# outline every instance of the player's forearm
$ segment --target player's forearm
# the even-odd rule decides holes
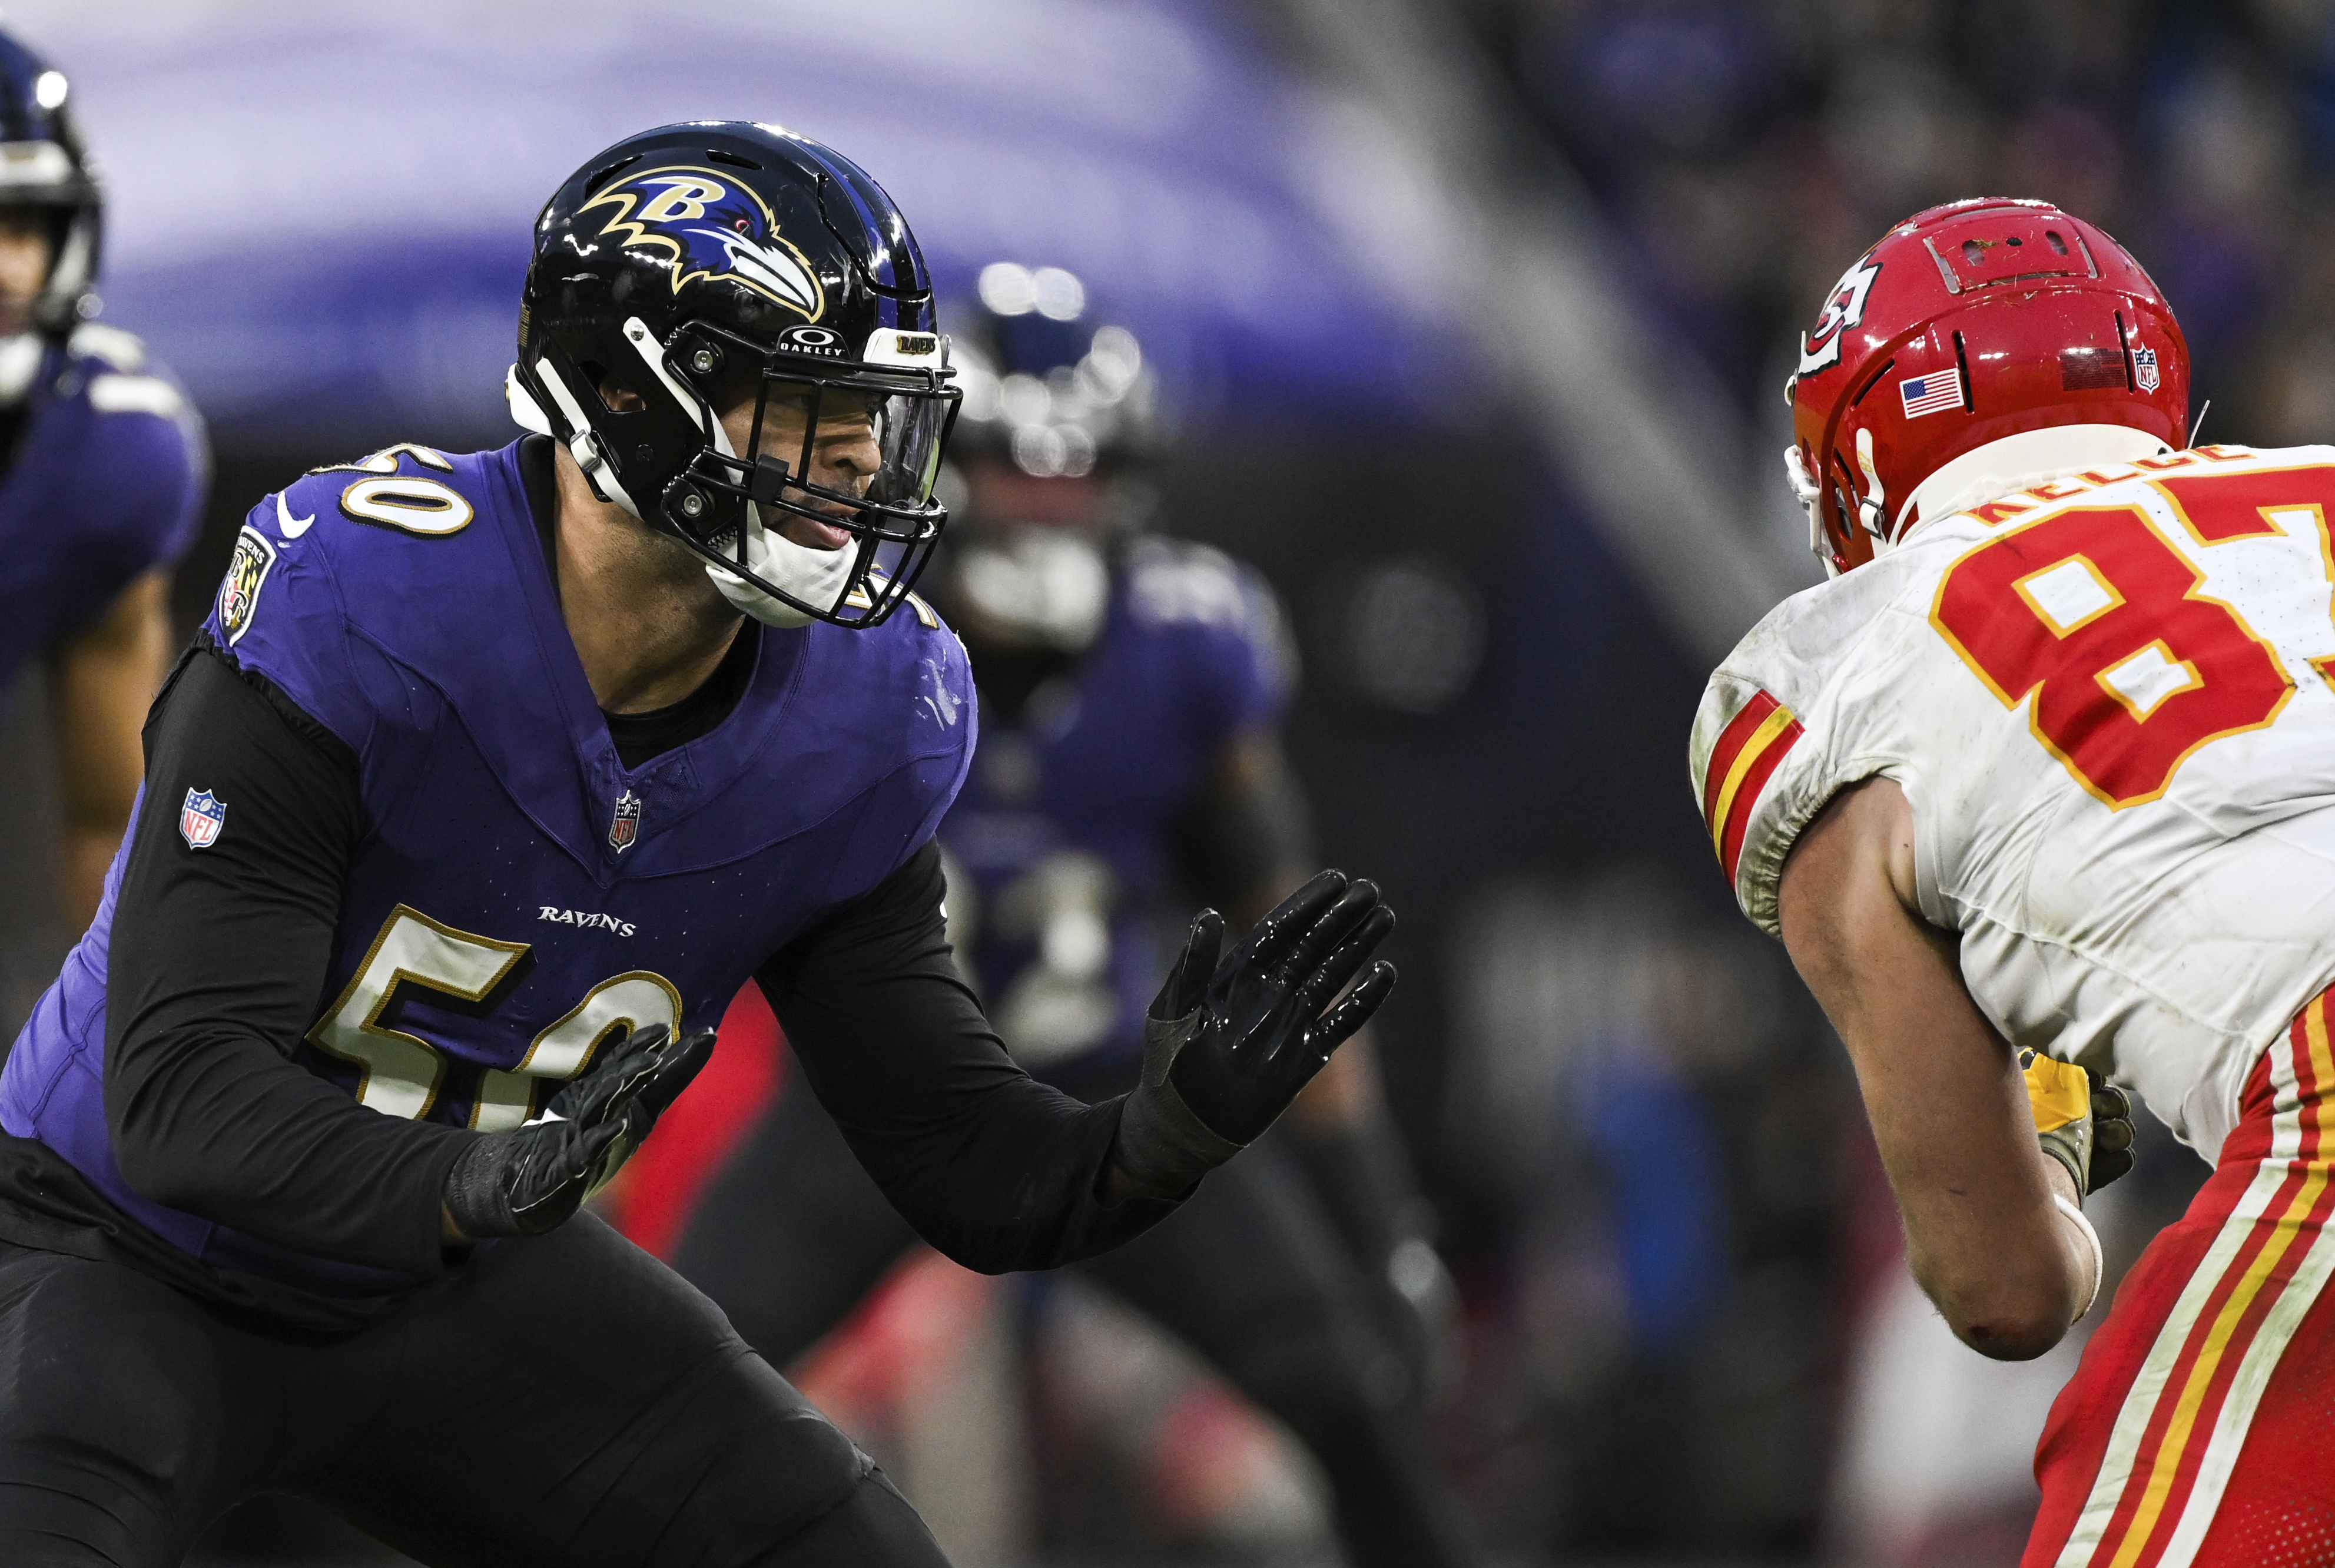
[[[933,1074],[931,1095],[903,1092],[879,1107],[805,1062],[807,1075],[857,1157],[897,1211],[927,1244],[966,1268],[987,1273],[1049,1269],[1098,1254],[1130,1240],[1173,1209],[1174,1203],[1135,1187],[1113,1164],[1119,1101],[1090,1106],[1022,1075],[988,1081],[974,1064]],[[781,1015],[800,1056],[800,1009]]]
[[[1847,1048],[1879,1150],[1902,1211],[1914,1272],[1959,1336],[1988,1356],[2020,1360],[2039,1354],[2060,1338],[2081,1302],[2049,1182],[2055,1165],[2040,1153],[2014,1055],[1962,985],[1953,934],[1929,927],[1912,908],[1912,817],[1902,789],[1889,779],[1872,779],[1845,791],[1803,832],[1785,868],[1780,896],[1785,941],[1796,965]]]
[[[1119,1202],[1109,1176],[1119,1106],[1090,1106],[1034,1081],[1011,1060],[954,965],[940,913],[942,885],[936,852],[927,847],[876,890],[765,966],[760,977],[808,1081],[872,1178],[925,1241],[964,1266],[988,1273],[1053,1267],[1120,1244],[1172,1210],[1172,1204],[1139,1196]]]
[[[102,901],[104,878],[126,825],[126,820],[101,825],[67,825],[60,829],[57,851],[58,905],[70,931],[76,933],[87,930]]]
[[[99,622],[62,644],[50,659],[51,700],[62,818],[58,872],[60,907],[75,933],[85,928],[96,912],[107,867],[126,828],[144,768],[139,735],[145,715],[168,662],[167,578],[159,572],[141,576],[127,587]]]
[[[1933,1205],[1916,1221],[1913,1205],[1905,1211],[1909,1261],[1915,1278],[1960,1340],[1993,1360],[2021,1360],[2039,1356],[2058,1344],[2097,1285],[2095,1261],[2081,1230],[2048,1200],[2006,1219],[1997,1215],[1982,1227],[1937,1219]],[[2073,1185],[2054,1163],[2038,1177],[2058,1186],[2073,1203]]]
[[[424,1275],[441,1268],[436,1225],[446,1171],[469,1132],[382,1116],[291,1060],[326,979],[348,853],[364,821],[351,760],[304,731],[296,713],[212,653],[194,653],[173,676],[152,726],[150,775],[113,916],[108,959],[103,1106],[117,1162],[131,1186],[153,1201],[315,1255]],[[198,785],[226,804],[214,833],[199,847],[186,834],[182,804]]]
[[[1224,747],[1209,777],[1176,821],[1172,837],[1180,870],[1202,898],[1226,914],[1232,929],[1245,930],[1306,879],[1315,860],[1309,808],[1274,735],[1264,731],[1234,736]]]
[[[156,1202],[305,1253],[422,1277],[442,1269],[438,1218],[448,1170],[471,1135],[462,1129],[388,1118],[358,1104],[335,1086],[295,1066],[269,1043],[231,1030],[188,1031],[131,1043],[126,1063],[109,1073],[107,1109],[116,1160],[131,1187]]]

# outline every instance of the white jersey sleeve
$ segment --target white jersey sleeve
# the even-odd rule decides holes
[[[1890,609],[1904,574],[1902,551],[1788,601],[1761,622],[1711,678],[1698,713],[1691,747],[1692,779],[1714,848],[1745,912],[1761,929],[1780,936],[1777,894],[1784,862],[1798,834],[1837,791],[1900,760],[1884,743],[1885,731],[1859,723],[1856,705],[1904,639],[1893,639]],[[1865,679],[1837,679],[1851,671],[1870,673]]]
[[[2211,447],[2059,480],[1924,526],[1899,550],[1784,603],[1750,634],[1711,679],[1692,733],[1692,775],[1714,847],[1748,916],[1778,934],[1777,885],[1795,838],[1839,789],[1876,773],[1898,781],[1914,809],[1917,891],[1925,918],[1961,935],[1961,967],[1974,1000],[2007,1037],[2136,1089],[2175,1131],[2210,1157],[2234,1122],[2246,1073],[2306,1002],[2335,977],[2335,448],[2262,451]]]

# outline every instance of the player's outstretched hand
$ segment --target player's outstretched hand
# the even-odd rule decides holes
[[[1124,1108],[1117,1153],[1125,1174],[1145,1192],[1178,1195],[1262,1133],[1386,998],[1396,980],[1393,964],[1371,958],[1395,924],[1373,884],[1324,870],[1274,909],[1219,962],[1225,922],[1211,909],[1194,919],[1187,943],[1147,1017],[1143,1078]]]
[[[569,1218],[593,1190],[608,1181],[712,1055],[716,1034],[706,1030],[673,1040],[666,1026],[659,1023],[604,1045],[586,1071],[563,1086],[544,1114],[514,1131],[480,1134],[458,1159],[448,1178],[445,1205],[456,1226],[469,1238],[541,1234]]]
[[[2133,1169],[2135,1131],[2129,1098],[2093,1070],[2061,1062],[2029,1049],[2020,1050],[2018,1058],[2042,1150],[2067,1168],[2079,1194],[2086,1196]]]

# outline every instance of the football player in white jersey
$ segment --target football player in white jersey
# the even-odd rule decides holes
[[[1802,344],[1788,467],[1832,579],[1772,611],[1711,678],[1692,735],[1693,779],[1716,848],[1747,915],[1779,937],[1846,1042],[1904,1219],[1914,1273],[1960,1338],[1998,1359],[2039,1355],[2091,1306],[2101,1261],[2081,1200],[2131,1162],[2127,1088],[2217,1169],[2191,1208],[2133,1267],[2048,1423],[2036,1460],[2043,1503],[2025,1564],[2335,1563],[2335,1108],[2329,1019],[2335,935],[2335,449],[2186,448],[2187,356],[2177,324],[2146,273],[2101,230],[2043,203],[1980,199],[1927,210],[1894,228],[1846,273]]]

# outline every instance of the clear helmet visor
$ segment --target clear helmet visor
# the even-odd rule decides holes
[[[882,465],[869,485],[866,499],[880,505],[902,504],[921,508],[932,501],[943,456],[945,442],[954,411],[954,403],[917,394],[896,394],[885,398],[875,411],[875,431]]]

